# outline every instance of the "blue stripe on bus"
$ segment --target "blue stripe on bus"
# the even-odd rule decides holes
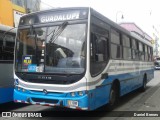
[[[12,87],[8,88],[0,88],[0,104],[3,103],[13,101],[13,92],[14,88]]]
[[[148,82],[153,78],[154,71],[153,69],[151,70],[142,71],[141,70],[140,75],[138,80],[137,75],[139,73],[129,73],[117,75],[111,75],[103,82],[101,86],[96,88],[96,89],[89,91],[89,94],[92,94],[92,98],[91,96],[89,100],[90,105],[89,105],[91,110],[92,110],[104,105],[109,102],[109,90],[110,91],[113,80],[118,79],[120,80],[120,85],[121,89],[120,92],[120,96],[122,96],[136,89],[140,88],[143,84],[143,78],[145,73],[147,74],[147,78]],[[108,91],[108,92],[104,92],[107,91]],[[135,84],[136,83],[138,84]]]
[[[27,91],[23,92],[21,91],[23,90],[18,91],[16,88],[14,91],[14,100],[17,101],[15,100],[27,101],[28,97],[30,100],[30,102],[35,102],[30,98],[34,98],[49,99],[63,101],[63,106],[66,106],[67,108],[68,104],[67,101],[70,100],[75,100],[79,102],[79,106],[78,107],[84,108],[88,108],[89,110],[93,110],[109,102],[109,92],[111,88],[112,83],[114,79],[118,79],[122,82],[120,82],[121,86],[121,92],[120,94],[121,96],[134,90],[142,86],[143,77],[144,73],[147,73],[148,81],[152,79],[150,78],[153,78],[153,71],[155,70],[148,70],[146,71],[141,71],[140,73],[140,77],[141,78],[137,79],[137,73],[129,73],[118,75],[112,75],[110,76],[103,82],[101,87],[98,87],[95,89],[88,91],[86,95],[82,96],[78,96],[72,97],[71,98],[70,93],[49,93],[46,95],[42,92]],[[60,102],[58,102],[57,105],[60,105]],[[136,83],[138,84],[135,84]]]

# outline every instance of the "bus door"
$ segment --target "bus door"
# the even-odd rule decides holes
[[[107,37],[103,36],[99,35],[101,34],[91,33],[91,46],[90,44],[91,49],[91,53],[90,56],[91,54],[90,61],[91,67],[90,71],[92,76],[96,76],[97,81],[107,79],[105,76],[105,78],[101,78],[103,70],[106,68],[108,61],[107,63],[108,59],[108,52],[109,54],[108,49],[109,43],[107,42],[109,42]],[[101,85],[97,86],[96,86],[94,94],[95,94],[94,97],[95,103],[94,101],[94,106],[96,107],[100,106],[106,102],[107,98],[107,94],[105,94],[101,91],[107,91],[107,86]]]

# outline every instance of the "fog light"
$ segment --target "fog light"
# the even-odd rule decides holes
[[[75,96],[75,92],[72,92],[71,95],[73,98]]]
[[[78,105],[78,101],[76,101],[68,100],[68,105],[70,106],[77,107]]]

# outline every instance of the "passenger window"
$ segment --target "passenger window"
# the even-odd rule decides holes
[[[14,35],[6,34],[4,36],[4,33],[0,33],[0,60],[4,60],[2,61],[6,60],[10,60],[13,61],[14,55],[14,40],[15,36]]]
[[[132,59],[131,48],[130,38],[128,36],[124,35],[122,35],[123,51],[123,58],[128,60]]]
[[[108,44],[108,39],[105,35],[104,37],[102,33],[102,36],[101,33],[97,33],[93,31],[91,34],[90,52],[90,62],[91,66],[90,67],[91,75],[94,76],[95,76],[101,72],[106,66],[107,62],[109,58],[109,55],[108,52],[109,54],[108,47],[109,49]],[[105,30],[106,34],[108,34],[108,32],[109,31]],[[97,27],[99,26],[95,26]],[[98,29],[100,28],[96,28]]]
[[[148,48],[146,44],[145,47],[145,61],[148,61]]]
[[[120,34],[116,31],[113,29],[111,29],[111,42],[116,44],[120,44]]]
[[[137,40],[133,39],[132,40],[132,59],[134,60],[138,60],[139,59],[138,48]]]
[[[112,29],[111,30],[111,57],[114,59],[118,59],[122,58],[122,49],[120,43],[121,43],[120,40],[120,35],[116,30]]]
[[[139,44],[139,56],[140,60],[142,60],[143,62],[145,55],[144,57],[145,53],[144,50],[144,46],[140,41]]]
[[[114,59],[120,59],[122,56],[122,51],[121,53],[122,50],[120,45],[114,44],[111,43],[111,57]]]
[[[148,60],[151,61],[151,53],[149,45],[148,48]]]

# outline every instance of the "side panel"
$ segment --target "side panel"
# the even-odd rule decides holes
[[[109,93],[111,86],[111,84],[107,85],[106,85],[99,87],[96,88],[96,91],[95,98],[96,96],[95,100],[96,100],[95,104],[95,108],[97,108],[109,102]]]
[[[14,86],[13,71],[13,64],[4,63],[0,63],[0,69],[1,67],[0,72],[0,87],[7,87],[10,86],[8,87]]]
[[[106,105],[109,101],[108,102],[109,98],[109,93],[111,86],[111,84],[107,84],[109,85],[104,85],[103,87],[103,85],[99,87],[95,88],[97,89],[91,90],[88,92],[89,102],[89,110],[93,110],[98,108],[104,105],[105,103]]]
[[[3,103],[4,103],[8,102],[13,101],[13,92],[14,88],[12,87],[10,88],[0,88],[0,104]]]
[[[14,86],[13,71],[13,64],[1,63],[0,66],[1,70],[0,68],[0,103],[4,103],[6,102],[13,101],[13,90]]]
[[[120,84],[120,96],[122,96],[136,89],[140,88],[143,84],[143,78],[146,73],[147,77],[147,82],[149,82],[154,76],[153,62],[140,62],[136,61],[114,60],[110,60],[109,63],[106,68],[102,73],[108,73],[108,78],[105,79],[101,79],[101,74],[95,77],[91,77],[87,79],[89,81],[88,86],[90,92],[89,93],[89,108],[92,109],[90,110],[95,109],[109,102],[109,95],[112,84],[114,80],[118,80]]]

